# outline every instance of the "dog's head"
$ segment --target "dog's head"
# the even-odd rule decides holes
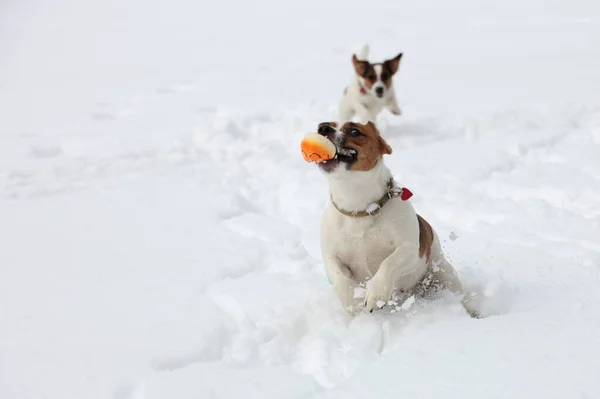
[[[373,169],[378,163],[384,154],[392,154],[392,149],[382,137],[374,123],[370,122],[363,124],[351,122],[346,122],[340,127],[338,123],[334,122],[323,122],[318,125],[318,133],[331,141],[336,146],[336,157],[328,161],[322,162],[317,165],[326,173],[345,173],[355,171],[367,171]]]
[[[372,64],[367,61],[358,59],[356,55],[353,55],[352,60],[355,71],[363,87],[374,95],[380,98],[384,97],[386,93],[392,85],[392,77],[398,70],[402,54],[401,52],[394,58],[387,60],[382,63],[378,63]]]

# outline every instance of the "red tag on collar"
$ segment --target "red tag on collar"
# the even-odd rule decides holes
[[[400,196],[401,200],[405,201],[409,199],[413,196],[413,193],[407,188],[403,187]]]
[[[366,91],[365,88],[361,87],[360,88],[360,93],[364,95],[365,93],[366,95]]]

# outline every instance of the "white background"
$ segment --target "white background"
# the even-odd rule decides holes
[[[600,312],[600,76],[600,7],[595,1],[481,0],[432,1],[280,1],[4,0],[0,5],[0,397],[4,399],[368,398],[459,398],[588,399],[600,397]],[[403,116],[381,115],[379,126],[395,153],[385,159],[399,182],[414,191],[413,204],[437,229],[445,250],[466,283],[484,293],[487,319],[471,320],[453,297],[417,303],[405,311],[348,317],[341,309],[325,277],[319,253],[319,217],[328,199],[324,177],[301,158],[298,141],[321,121],[334,119],[336,102],[352,75],[350,55],[368,41],[373,62],[405,53],[395,84]]]

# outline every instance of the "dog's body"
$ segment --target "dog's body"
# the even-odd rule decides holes
[[[401,297],[429,287],[444,288],[460,294],[463,288],[453,268],[444,256],[437,236],[429,224],[417,214],[409,201],[398,197],[386,200],[393,180],[390,172],[383,162],[383,155],[391,153],[391,149],[379,134],[374,124],[345,123],[339,130],[336,123],[320,124],[319,132],[334,143],[338,151],[338,158],[319,164],[329,181],[331,200],[324,213],[322,221],[321,246],[326,272],[343,307],[352,314],[364,308],[369,311],[381,308],[396,295]],[[357,297],[358,288],[367,281],[365,297]],[[379,210],[375,205],[380,199],[384,199]]]
[[[353,63],[356,75],[345,90],[338,106],[338,116],[341,123],[352,120],[353,116],[358,116],[360,122],[365,123],[369,121],[375,122],[378,114],[385,108],[397,116],[401,114],[400,108],[398,107],[392,82],[393,75],[397,72],[402,54],[393,59],[377,64],[370,64],[367,60],[369,48],[366,44],[357,55],[353,55]]]

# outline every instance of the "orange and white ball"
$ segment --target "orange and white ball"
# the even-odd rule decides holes
[[[303,139],[301,143],[301,149],[304,159],[308,162],[323,162],[335,158],[336,154],[336,147],[328,138],[316,133],[308,133]]]

